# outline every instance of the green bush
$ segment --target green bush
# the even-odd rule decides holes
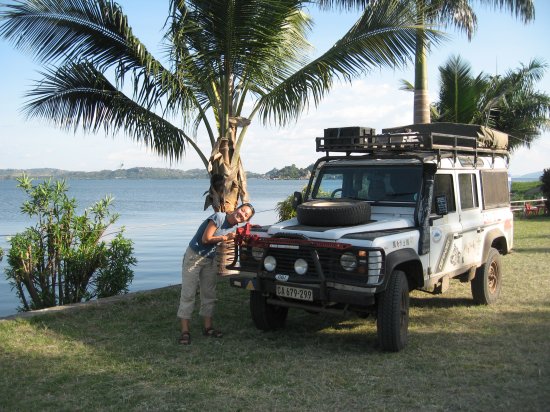
[[[509,199],[513,201],[526,200],[531,200],[540,198],[542,196],[542,192],[540,182],[536,181],[530,181],[528,182],[512,182],[511,193],[511,199]]]
[[[294,197],[294,194],[292,194],[280,202],[277,203],[276,208],[280,222],[291,219],[291,218],[296,217],[297,213],[295,209],[292,206],[293,201]],[[317,194],[317,196],[322,197],[330,197],[330,193],[325,192],[321,190]],[[307,189],[307,185],[302,188],[301,192],[304,199],[305,197],[305,193]]]
[[[290,219],[296,216],[296,210],[293,209],[292,205],[294,194],[292,194],[280,202],[277,203],[276,208],[277,213],[279,218],[279,222],[285,221]],[[304,196],[307,186],[302,187],[302,196]]]
[[[133,243],[118,233],[108,244],[104,239],[106,229],[118,220],[118,215],[110,212],[112,197],[107,197],[97,202],[80,215],[76,213],[77,205],[75,199],[67,196],[68,187],[64,181],[57,181],[52,183],[51,179],[35,186],[28,176],[23,175],[18,181],[19,185],[26,193],[29,199],[22,204],[21,212],[38,220],[36,225],[12,237],[7,257],[6,277],[15,290],[24,310],[31,310],[79,302],[98,297],[106,297],[126,293],[133,278],[133,272],[131,268],[137,261],[133,256]]]

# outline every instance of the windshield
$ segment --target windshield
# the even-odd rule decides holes
[[[418,166],[392,166],[370,166],[352,167],[348,166],[334,167],[330,166],[322,169],[315,180],[311,196],[314,199],[349,198],[378,202],[401,202],[414,203],[418,197],[422,179],[422,168]]]

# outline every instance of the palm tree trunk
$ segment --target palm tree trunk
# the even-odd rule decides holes
[[[426,55],[426,40],[422,32],[417,32],[416,39],[415,68],[415,79],[414,102],[414,124],[425,123],[430,123],[430,104],[428,92],[427,58]],[[419,15],[419,24],[423,24],[424,17]]]
[[[205,209],[211,205],[215,211],[232,212],[237,206],[240,198],[242,202],[248,202],[248,197],[246,175],[240,157],[240,152],[236,146],[236,138],[237,128],[249,123],[248,119],[234,118],[229,119],[229,132],[227,138],[220,138],[213,148],[208,167],[208,171],[211,177],[211,185],[205,203]],[[233,159],[237,157],[236,161]]]

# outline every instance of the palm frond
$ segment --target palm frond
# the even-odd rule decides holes
[[[434,2],[438,5],[432,9],[428,9],[429,21],[432,21],[444,27],[448,26],[452,26],[466,33],[470,41],[477,27],[477,16],[468,1],[459,0],[457,1],[450,1]]]
[[[189,92],[179,84],[176,80],[133,34],[127,19],[119,5],[109,0],[29,0],[7,5],[1,16],[3,22],[0,28],[0,36],[12,41],[17,48],[32,52],[35,59],[47,64],[62,64],[66,61],[89,60],[102,71],[111,66],[116,69],[117,80],[122,86],[125,73],[132,71],[133,76],[133,87],[136,99],[140,101],[142,105],[152,107],[164,96],[174,94],[185,102],[189,102]]]
[[[141,55],[141,60],[146,60],[146,49],[133,35],[126,18],[117,4],[107,0],[88,1],[84,0],[30,0],[7,5],[2,15],[3,24],[0,33],[5,38],[12,40],[17,48],[31,51],[37,60],[49,63],[61,60],[92,59],[99,68],[118,63],[120,58],[126,65],[137,58],[128,51],[130,43],[135,42],[132,52]]]
[[[474,78],[471,65],[459,56],[452,56],[444,65],[439,68],[440,74],[440,88],[439,99],[437,106],[439,116],[438,121],[461,123],[471,123],[473,120],[478,109],[480,97],[487,86],[487,78],[483,73]]]
[[[401,85],[399,89],[399,90],[411,92],[414,92],[414,85],[409,81],[404,79],[400,79],[400,83]]]
[[[519,18],[525,23],[535,19],[535,13],[534,0],[478,0],[483,4],[491,6],[495,9],[506,10],[510,11],[512,14]]]
[[[291,0],[265,1],[255,0],[232,2],[221,0],[205,1],[196,0],[185,2],[181,1],[173,2],[172,6],[176,8],[170,31],[170,56],[175,58],[175,72],[188,79],[190,83],[199,84],[202,92],[207,94],[211,102],[221,97],[222,86],[221,81],[229,76],[228,84],[234,91],[245,90],[250,87],[256,90],[269,89],[303,66],[307,60],[307,54],[311,48],[305,36],[311,25],[310,19],[302,9],[302,1]],[[235,108],[240,105],[234,101]]]
[[[363,10],[374,0],[313,0],[312,3],[317,3],[322,10],[340,9],[341,10]]]
[[[27,94],[29,100],[23,109],[30,118],[40,118],[53,121],[55,125],[62,129],[75,131],[81,128],[85,131],[95,133],[101,130],[112,135],[122,131],[135,140],[144,144],[159,154],[171,160],[179,160],[184,153],[186,144],[190,144],[198,151],[196,143],[181,130],[150,110],[141,106],[126,96],[108,81],[102,73],[89,63],[68,63],[56,70],[49,70],[42,73],[44,79],[36,84],[35,88]],[[199,150],[202,160],[207,161]]]

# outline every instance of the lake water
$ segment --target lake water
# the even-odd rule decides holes
[[[120,218],[109,232],[113,232],[122,226],[126,227],[124,236],[134,241],[134,255],[139,260],[134,268],[134,279],[129,291],[145,290],[181,283],[181,261],[184,250],[200,223],[212,213],[212,209],[203,212],[204,193],[208,188],[208,180],[72,180],[68,181],[70,197],[76,198],[79,209],[87,207],[109,194],[115,198],[113,211],[120,214]],[[281,201],[296,190],[300,190],[308,182],[301,180],[277,181],[272,180],[250,179],[248,185],[251,202],[257,210],[252,222],[259,225],[271,224],[277,220],[275,208],[277,202]],[[5,255],[9,246],[8,240],[10,236],[36,224],[30,218],[20,213],[20,207],[26,196],[14,180],[0,180],[0,247],[4,249]],[[6,257],[0,264],[0,317],[16,313],[19,302],[5,277]]]

